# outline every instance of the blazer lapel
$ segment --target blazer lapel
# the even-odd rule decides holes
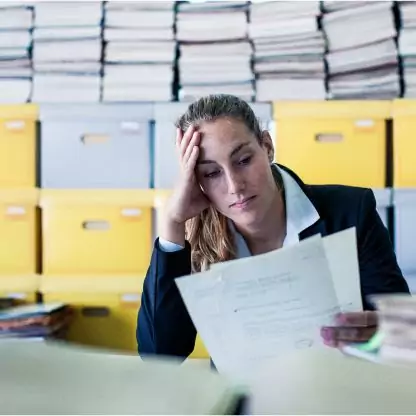
[[[299,235],[299,241],[313,236],[319,233],[323,237],[327,235],[327,231],[326,227],[325,222],[321,217],[319,220],[309,227],[302,231]],[[294,178],[305,194],[310,200],[317,210],[319,215],[321,215],[319,208],[314,202],[314,199],[310,189],[303,182],[295,173],[285,166],[278,164],[279,167],[287,172]]]
[[[305,239],[313,236],[319,234],[323,237],[327,235],[327,231],[324,220],[320,219],[319,219],[316,223],[304,230],[299,234],[299,240],[303,240]]]

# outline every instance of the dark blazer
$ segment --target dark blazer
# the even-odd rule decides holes
[[[384,226],[376,210],[376,203],[374,195],[370,189],[335,185],[306,185],[291,171],[285,167],[278,165],[292,175],[316,208],[320,216],[319,220],[300,234],[300,240],[319,234],[325,236],[355,226],[356,226],[362,297],[364,308],[371,311],[372,306],[366,299],[368,295],[384,293],[409,293],[409,289],[397,263],[388,232]],[[139,355],[154,354],[172,355],[185,358],[191,354],[195,346],[196,331],[175,283],[174,279],[191,273],[191,247],[187,241],[184,249],[174,252],[165,252],[159,249],[158,238],[155,242],[150,265],[145,279],[140,310],[138,315],[137,338]]]

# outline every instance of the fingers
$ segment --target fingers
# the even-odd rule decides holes
[[[200,135],[198,132],[194,132],[190,141],[183,155],[183,160],[185,163],[189,163],[189,161],[191,154],[194,154],[193,151],[194,148],[199,145],[200,140]]]
[[[192,124],[186,131],[184,134],[178,127],[177,138],[177,145],[181,159],[184,155],[192,138],[195,131],[195,128]]]
[[[376,312],[372,311],[365,311],[363,312],[347,313],[343,313],[339,314],[336,318],[336,323],[343,327],[369,327],[376,326],[378,322],[378,316]]]
[[[200,133],[196,131],[194,126],[190,126],[183,135],[182,132],[179,128],[177,129],[176,144],[179,152],[179,156],[181,160],[182,169],[187,172],[193,174],[195,168],[199,153]]]
[[[368,327],[324,327],[321,331],[321,335],[325,343],[330,346],[336,347],[343,343],[353,343],[366,342],[374,335],[377,330],[377,326],[370,326]]]
[[[195,168],[196,164],[199,154],[199,147],[197,146],[193,146],[191,151],[190,154],[187,165],[187,170],[188,168],[190,172],[194,173]]]
[[[181,129],[178,127],[176,130],[176,145],[177,149],[179,149],[181,141],[183,137],[183,133]]]

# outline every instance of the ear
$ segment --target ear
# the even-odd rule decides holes
[[[268,159],[269,157],[269,161],[271,164],[274,160],[274,150],[273,141],[268,131],[264,130],[262,133],[261,140],[261,144],[265,149],[267,151]]]

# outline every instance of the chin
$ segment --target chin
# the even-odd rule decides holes
[[[260,221],[261,217],[258,212],[248,211],[245,212],[241,212],[241,213],[237,215],[233,215],[231,218],[234,223],[243,226],[249,226],[254,225]]]

